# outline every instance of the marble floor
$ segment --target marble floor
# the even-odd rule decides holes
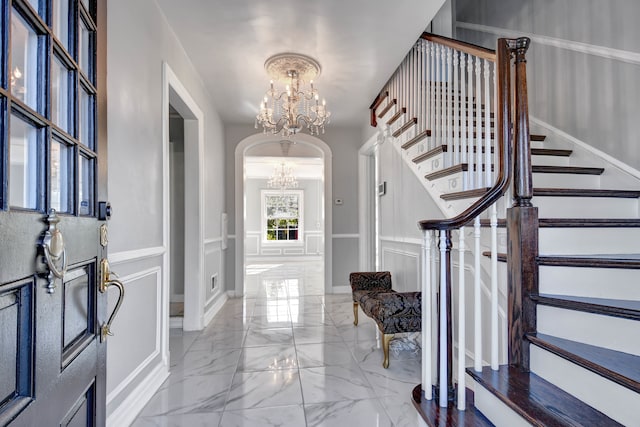
[[[217,426],[226,427],[279,426],[284,427],[347,426],[352,427],[417,426],[423,423],[410,402],[410,392],[420,381],[420,352],[415,337],[401,337],[391,343],[390,368],[383,369],[379,334],[373,321],[361,313],[359,326],[354,327],[351,294],[325,295],[322,280],[322,263],[297,262],[282,264],[252,264],[247,266],[246,294],[244,298],[230,299],[203,332],[193,333],[171,330],[171,375],[146,406],[134,423],[134,427],[159,426]]]

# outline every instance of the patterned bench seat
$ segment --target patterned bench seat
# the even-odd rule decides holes
[[[352,290],[354,314],[354,325],[358,326],[358,307],[362,308],[363,312],[375,321],[382,335],[382,339],[384,356],[383,367],[388,369],[389,363],[389,344],[395,333],[420,332],[422,316],[421,309],[421,292],[397,292],[392,289],[391,274],[387,272],[352,272],[349,277]]]

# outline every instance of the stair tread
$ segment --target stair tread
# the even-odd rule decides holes
[[[490,189],[488,186],[483,188],[475,189],[471,190],[467,190],[442,194],[440,197],[444,200],[448,201],[453,200],[460,200],[470,198],[477,198],[482,196],[487,193]]]
[[[600,347],[540,333],[527,334],[527,338],[534,344],[598,374],[636,392],[640,392],[640,356]]]
[[[575,310],[626,318],[636,320],[640,320],[640,301],[610,299],[561,295],[543,294],[531,294],[531,299],[540,304]]]
[[[472,369],[467,369],[467,373],[490,392],[533,425],[549,427],[572,426],[617,426],[621,425],[604,414],[583,402],[533,373],[521,371],[518,367],[502,365],[496,372],[485,366],[481,372],[477,372]]]
[[[562,166],[540,165],[532,165],[532,173],[550,173],[571,174],[594,175],[600,175],[604,172],[604,168],[589,167],[571,166]]]
[[[551,156],[568,157],[572,155],[572,150],[562,149],[539,148],[531,148],[531,155]]]
[[[640,219],[634,218],[627,219],[613,218],[539,218],[539,224],[540,228],[631,228],[640,227]],[[506,227],[506,219],[502,218],[498,218],[498,227]],[[490,219],[481,219],[481,226],[485,227],[490,226]]]
[[[533,188],[533,196],[548,196],[571,197],[601,197],[624,198],[636,198],[640,197],[640,191],[630,190],[593,189],[580,189],[558,188]]]
[[[424,399],[420,384],[412,390],[412,401],[414,406],[425,422],[430,427],[448,426],[471,427],[494,426],[474,405],[473,392],[469,389],[466,390],[466,410],[462,411],[457,410],[454,402],[448,402],[447,408],[440,407],[436,398],[429,400]]]
[[[421,132],[405,143],[400,147],[403,149],[407,149],[411,147],[419,142],[425,138],[431,136],[431,130],[426,129]]]
[[[629,269],[640,269],[640,254],[601,254],[597,255],[542,255],[538,256],[538,264],[545,266],[578,267],[608,268]],[[498,253],[497,257],[499,262],[506,262],[507,257],[507,253]],[[490,257],[490,251],[484,251],[482,256]]]

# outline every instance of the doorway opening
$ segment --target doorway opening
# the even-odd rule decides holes
[[[246,138],[237,145],[236,154],[236,296],[244,295],[250,288],[248,283],[253,275],[249,270],[265,265],[302,262],[306,263],[313,262],[316,269],[314,291],[323,294],[332,291],[331,249],[331,203],[326,202],[331,199],[331,151],[325,143],[317,138],[302,134],[283,140],[277,136],[260,134]],[[269,184],[269,179],[290,168],[297,182],[297,188]]]
[[[201,330],[204,326],[204,290],[206,285],[204,267],[204,116],[202,111],[167,63],[163,63],[163,246],[165,250],[163,260],[163,278],[161,332],[163,358],[168,361],[171,353],[183,351],[184,347],[182,340],[190,335],[182,332]],[[183,303],[181,321],[176,317],[172,324],[177,327],[171,330],[170,309],[170,302]],[[179,304],[174,304],[174,308],[180,308]]]
[[[185,261],[184,257],[185,249],[185,180],[184,119],[173,106],[169,103],[169,199],[170,211],[169,215],[170,238],[169,257],[170,275],[169,292],[170,300],[169,304],[170,322],[170,328],[183,328],[184,309]]]

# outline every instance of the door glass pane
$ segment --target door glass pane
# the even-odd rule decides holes
[[[65,48],[68,51],[70,51],[69,42],[69,0],[54,0],[53,5],[52,27],[55,35]]]
[[[3,362],[2,376],[0,374],[0,406],[7,399],[13,395],[17,387],[17,377],[16,372],[17,368],[18,342],[18,323],[19,317],[18,308],[19,300],[18,291],[13,291],[0,293],[0,326],[0,337],[2,345],[0,347],[0,357]]]
[[[71,212],[72,186],[72,150],[69,146],[54,139],[51,142],[51,166],[50,192],[51,198],[50,207],[59,212]]]
[[[38,141],[38,129],[12,114],[10,126],[10,150],[9,159],[10,163],[9,188],[9,206],[31,209],[37,209],[38,175],[38,157],[37,153]]]
[[[79,93],[80,97],[79,126],[79,141],[89,148],[94,149],[94,139],[92,129],[93,129],[94,115],[94,97],[82,88]]]
[[[17,12],[13,9],[11,22],[12,27],[11,42],[12,65],[11,74],[11,93],[36,111],[37,108],[38,55],[38,37],[35,32]]]
[[[79,31],[78,62],[81,69],[89,78],[93,83],[93,79],[91,75],[91,61],[93,50],[92,41],[93,37],[91,32],[82,19],[79,19]]]
[[[51,68],[51,120],[62,129],[70,134],[70,128],[69,99],[69,90],[71,77],[71,73],[61,61],[54,55]]]
[[[32,6],[35,11],[39,12],[39,8],[40,0],[28,0],[29,4]]]
[[[79,175],[79,215],[93,215],[93,197],[94,179],[93,166],[95,162],[81,154],[79,158],[80,160],[78,173]]]

